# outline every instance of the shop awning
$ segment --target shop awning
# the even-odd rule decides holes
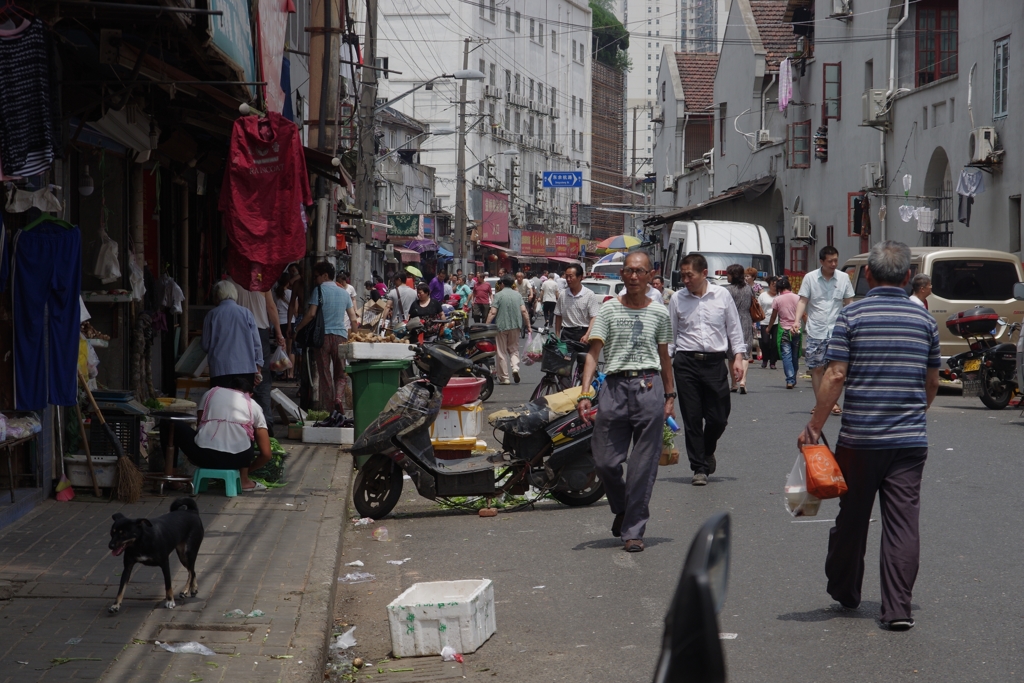
[[[547,257],[537,256],[516,256],[515,258],[521,263],[547,263]]]
[[[493,243],[487,242],[482,242],[479,244],[483,247],[500,251],[506,253],[513,254],[517,253],[510,249]]]
[[[399,254],[400,260],[403,262],[420,262],[420,254],[413,250],[395,246],[394,251]]]
[[[438,256],[444,258],[451,258],[454,256],[452,252],[440,246],[437,251]]]
[[[578,265],[582,265],[581,261],[577,259],[573,258],[563,257],[547,257],[547,260],[554,261],[562,263]]]
[[[694,213],[718,204],[743,198],[747,201],[752,201],[769,189],[774,183],[776,176],[772,175],[738,185],[709,200],[688,206],[674,212],[653,216],[643,220],[644,226],[652,226],[666,224],[691,217]]]
[[[427,252],[437,251],[438,244],[432,240],[426,239],[413,239],[403,244],[404,248],[409,249],[421,254]]]

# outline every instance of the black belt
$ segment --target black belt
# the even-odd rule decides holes
[[[700,361],[724,361],[727,357],[727,352],[700,352],[679,350],[675,353],[694,358],[694,359]]]
[[[660,369],[644,369],[642,370],[629,370],[621,371],[609,374],[608,377],[619,377],[632,378],[643,377],[655,374],[660,374]]]
[[[587,329],[586,326],[567,326],[563,325],[561,330],[573,330],[571,331],[579,330],[583,330]]]

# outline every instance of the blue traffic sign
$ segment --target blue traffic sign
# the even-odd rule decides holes
[[[570,171],[566,172],[560,171],[542,171],[543,188],[573,188],[582,187],[583,181],[583,176],[582,171]]]

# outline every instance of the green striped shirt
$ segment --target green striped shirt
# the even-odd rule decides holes
[[[589,339],[601,339],[604,344],[605,373],[609,374],[629,370],[661,369],[661,362],[657,347],[661,344],[668,344],[671,340],[671,324],[667,309],[664,305],[652,303],[642,309],[632,309],[624,306],[617,297],[602,303],[596,317]]]

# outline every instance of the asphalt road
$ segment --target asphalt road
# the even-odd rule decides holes
[[[914,596],[915,630],[892,634],[879,626],[878,525],[870,533],[863,606],[855,613],[842,613],[826,594],[823,566],[829,529],[837,511],[837,501],[825,501],[817,517],[794,520],[784,509],[782,486],[796,456],[795,442],[813,403],[809,381],[801,378],[795,391],[786,391],[780,362],[777,372],[751,367],[746,397],[734,394],[730,425],[719,446],[718,470],[706,488],[692,488],[684,454],[679,465],[661,468],[654,492],[645,553],[626,554],[608,532],[612,518],[605,500],[586,508],[569,508],[553,502],[491,519],[445,511],[417,496],[408,481],[398,509],[382,523],[392,540],[384,544],[371,540],[372,528],[348,527],[344,561],[362,560],[377,581],[340,588],[337,621],[357,625],[357,654],[377,660],[392,649],[384,605],[415,582],[484,577],[494,580],[498,631],[479,651],[466,657],[465,675],[472,680],[547,681],[650,681],[658,654],[664,615],[693,535],[710,514],[724,510],[732,516],[732,555],[727,597],[719,629],[736,638],[723,641],[730,681],[1004,681],[1024,678],[1024,664],[1019,646],[1024,632],[1024,604],[1017,592],[1022,573],[1021,439],[1024,423],[1017,410],[990,411],[978,401],[943,391],[929,414],[930,456],[924,472],[921,527],[922,559]],[[523,369],[523,385],[497,388],[487,410],[523,403],[541,375],[537,367]],[[835,416],[824,428],[831,440],[839,430]],[[386,666],[382,681],[415,674],[388,673]],[[387,565],[386,559],[408,559],[402,566]]]

